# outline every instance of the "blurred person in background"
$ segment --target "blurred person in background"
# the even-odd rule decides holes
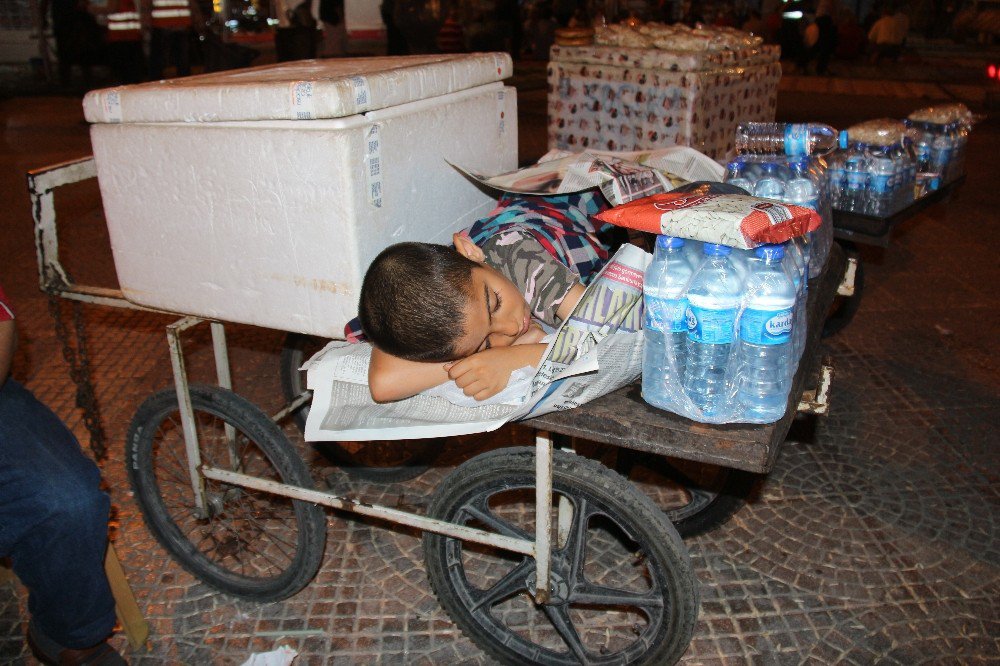
[[[89,89],[92,83],[92,68],[102,61],[104,40],[101,29],[88,9],[87,0],[41,0],[39,7],[43,33],[47,26],[50,14],[52,30],[56,45],[57,67],[60,86],[66,89],[73,89],[73,67],[78,66],[81,71],[84,90]]]
[[[870,59],[871,64],[877,64],[884,59],[895,61],[899,58],[908,30],[908,19],[903,23],[897,20],[894,8],[891,4],[885,4],[882,9],[880,18],[873,24],[868,32],[868,39],[871,50]]]
[[[464,30],[457,17],[457,10],[453,6],[448,12],[446,17],[437,35],[437,47],[440,52],[445,53],[459,53],[465,51],[465,41]]]
[[[146,60],[143,48],[143,36],[141,16],[135,0],[110,0],[104,5],[91,5],[89,9],[93,13],[104,18],[107,22],[105,51],[108,63],[117,84],[134,84],[145,80],[147,69]]]
[[[205,22],[201,14],[200,6],[193,0],[142,0],[139,8],[143,28],[148,29],[150,37],[149,56],[149,76],[152,81],[164,78],[166,69],[172,65],[175,69],[175,75],[183,77],[191,74],[191,44],[193,30],[204,31]]]
[[[322,28],[322,37],[318,53],[319,57],[326,58],[342,56],[346,54],[347,46],[347,35],[343,0],[319,0],[319,16]]]
[[[313,0],[275,0],[272,8],[278,23],[274,33],[274,39],[277,62],[284,62],[316,58],[319,38],[317,14],[319,8],[314,6]]]

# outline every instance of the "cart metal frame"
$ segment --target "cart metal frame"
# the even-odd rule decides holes
[[[197,508],[207,513],[203,479],[211,479],[400,524],[441,535],[492,546],[535,558],[537,569],[534,590],[529,590],[538,604],[550,600],[553,457],[552,432],[664,455],[758,472],[769,472],[796,411],[825,414],[832,372],[826,364],[821,367],[805,356],[815,349],[824,307],[813,307],[814,301],[832,301],[835,290],[849,291],[852,271],[846,270],[847,281],[828,279],[832,270],[844,270],[845,260],[835,245],[821,285],[810,291],[809,335],[785,418],[775,424],[708,426],[650,407],[640,399],[636,385],[629,386],[567,413],[556,413],[532,419],[527,423],[535,427],[535,541],[505,535],[311,489],[272,481],[202,464],[180,334],[207,320],[139,306],[124,299],[122,291],[73,283],[59,261],[54,193],[57,188],[97,177],[92,156],[29,171],[28,176],[41,290],[59,297],[94,304],[179,315],[179,319],[165,327],[188,460],[188,470]],[[223,322],[210,321],[218,385],[231,390],[232,382]],[[279,422],[310,399],[307,391],[270,417]],[[569,528],[567,511],[556,513],[556,538],[562,543]],[[808,376],[817,381],[815,390],[803,391]],[[229,425],[226,430],[231,452],[235,437]]]

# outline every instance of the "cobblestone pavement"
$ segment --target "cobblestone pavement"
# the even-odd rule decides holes
[[[995,156],[1000,152],[1000,130],[991,119],[978,126],[970,144],[969,179],[949,205],[936,205],[898,228],[888,249],[862,248],[866,285],[855,321],[823,346],[836,368],[830,416],[796,424],[774,468],[728,524],[686,542],[701,591],[700,616],[684,664],[998,663],[1000,657],[1000,491],[996,428],[1000,421],[1000,375],[995,351],[1000,327],[1000,273]],[[314,581],[287,601],[263,604],[236,600],[197,581],[163,551],[143,523],[123,470],[124,438],[140,402],[172,381],[163,330],[172,317],[88,305],[84,310],[99,402],[112,450],[103,470],[116,508],[115,544],[152,631],[148,646],[132,651],[121,634],[113,639],[133,663],[239,664],[253,652],[290,644],[305,664],[489,663],[489,659],[452,623],[428,588],[419,536],[409,530],[331,513],[322,569]],[[0,221],[0,280],[19,308],[22,341],[14,371],[85,440],[85,433],[45,301],[38,291],[24,171],[90,152],[77,98],[36,97],[0,101],[4,130],[0,169],[6,205]],[[354,481],[305,446],[291,423],[284,429],[320,481],[329,474],[334,488],[393,506],[422,510],[451,468],[480,450],[532,442],[524,427],[506,427],[493,436],[450,439],[428,472],[407,483],[370,484]],[[80,282],[114,284],[96,187],[88,183],[59,195],[63,259]],[[229,338],[237,391],[268,412],[281,406],[278,359],[282,333],[230,325]],[[904,114],[921,100],[784,91],[778,104],[781,118],[826,120],[838,126],[867,117]],[[0,584],[0,663],[35,663],[23,646],[25,592],[15,583]],[[537,157],[545,117],[534,93],[522,97],[522,158]],[[204,382],[212,379],[211,344],[205,330],[186,337],[190,374]],[[639,486],[660,502],[668,492],[650,476]]]

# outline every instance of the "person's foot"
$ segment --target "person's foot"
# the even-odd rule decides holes
[[[105,641],[85,649],[73,649],[63,647],[41,632],[33,623],[29,623],[27,642],[34,656],[42,663],[51,666],[127,666],[127,661],[113,648]]]

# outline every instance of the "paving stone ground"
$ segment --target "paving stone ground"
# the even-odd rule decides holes
[[[1000,152],[1000,129],[994,119],[978,125],[969,146],[969,178],[952,202],[933,206],[897,229],[889,249],[861,248],[867,280],[856,320],[823,346],[836,367],[830,416],[796,424],[774,468],[727,525],[686,541],[701,593],[700,616],[683,664],[1000,663],[1000,491],[996,428],[1000,421],[1000,376],[996,352],[1000,325],[1000,270],[995,156]],[[120,634],[113,641],[136,664],[239,664],[252,653],[288,644],[300,653],[299,664],[485,664],[491,661],[453,624],[429,589],[419,536],[411,530],[329,513],[325,555],[319,574],[302,592],[282,602],[262,604],[236,600],[196,580],[169,557],[145,528],[122,465],[126,432],[140,402],[172,381],[163,328],[172,317],[88,305],[84,311],[97,392],[111,453],[103,469],[116,510],[114,541],[152,632],[148,645],[133,651]],[[45,301],[38,291],[29,206],[22,177],[26,170],[90,152],[77,98],[36,97],[0,100],[4,127],[0,175],[7,204],[0,216],[0,280],[18,307],[22,340],[14,372],[82,437],[86,436]],[[359,483],[327,463],[287,424],[283,430],[310,464],[317,482],[330,475],[335,489],[392,506],[424,510],[434,489],[456,465],[483,450],[532,443],[530,431],[516,425],[489,436],[449,439],[429,471],[408,483]],[[96,188],[90,184],[59,195],[63,258],[82,282],[114,283]],[[922,103],[898,87],[887,96],[786,87],[779,101],[779,118],[818,118],[838,125],[885,114],[899,114]],[[268,412],[281,406],[278,359],[283,333],[232,325],[228,331],[237,391]],[[34,664],[23,645],[26,593],[15,583],[0,584],[0,663]],[[535,86],[521,96],[522,159],[536,157],[544,136],[544,98]],[[212,380],[211,344],[206,331],[187,337],[189,371],[203,382]],[[669,492],[648,480],[638,486],[659,501]]]

